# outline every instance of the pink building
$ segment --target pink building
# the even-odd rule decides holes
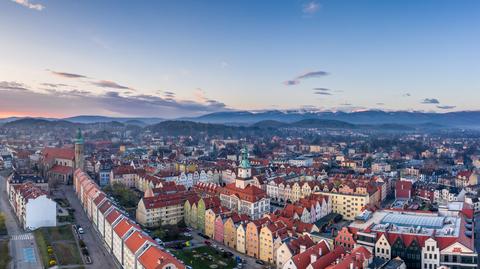
[[[218,243],[219,242],[223,243],[224,239],[224,223],[222,217],[219,215],[218,215],[215,220],[215,224],[214,241],[215,239]]]

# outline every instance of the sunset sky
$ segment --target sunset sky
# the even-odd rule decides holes
[[[0,117],[17,116],[63,117],[77,115],[140,116],[174,117],[199,115],[218,111],[233,110],[305,109],[350,111],[370,109],[436,111],[480,110],[480,1],[472,0],[354,0],[350,1],[336,0],[308,1],[294,0],[236,1],[106,1],[0,0]]]

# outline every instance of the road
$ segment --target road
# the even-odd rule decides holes
[[[75,224],[79,225],[84,228],[85,233],[82,238],[86,245],[89,251],[93,263],[89,265],[85,265],[85,268],[98,269],[114,268],[118,268],[117,264],[116,264],[112,255],[108,253],[103,242],[97,233],[94,229],[80,203],[80,202],[76,196],[72,186],[68,185],[69,186],[62,186],[62,192],[57,192],[56,196],[60,198],[65,198],[69,201],[70,205],[75,211],[75,216],[76,222]]]
[[[477,253],[480,253],[480,213],[478,213],[474,215],[474,242]],[[480,259],[477,258],[478,266],[479,269],[480,267]]]
[[[24,232],[21,228],[8,201],[6,190],[6,179],[0,175],[0,209],[6,216],[6,225],[10,238],[10,242],[9,246],[10,250],[10,256],[12,257],[12,261],[9,268],[16,269],[41,269],[42,267],[41,261],[33,234]]]

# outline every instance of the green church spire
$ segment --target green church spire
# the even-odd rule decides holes
[[[251,167],[250,163],[248,159],[248,151],[246,145],[241,151],[242,155],[242,159],[240,163],[240,167],[246,169],[250,168]]]
[[[81,130],[79,127],[77,131],[76,144],[83,144],[84,141]]]

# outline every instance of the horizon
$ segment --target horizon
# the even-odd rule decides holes
[[[234,111],[307,110],[352,112],[366,110],[399,111],[420,111],[424,113],[441,113],[479,110],[480,84],[476,78],[480,70],[480,54],[476,46],[480,41],[480,23],[478,19],[479,1],[396,1],[308,0],[245,2],[208,1],[201,3],[194,1],[157,2],[105,1],[60,2],[45,0],[10,0],[0,2],[0,31],[7,41],[0,45],[0,118],[25,117],[65,118],[85,114],[112,117],[156,117],[172,119],[205,115],[210,113]]]
[[[117,118],[131,119],[146,118],[168,120],[188,120],[210,115],[218,113],[225,113],[246,112],[254,114],[258,114],[268,112],[274,112],[276,111],[284,113],[292,113],[305,114],[309,113],[313,114],[318,113],[334,113],[332,114],[340,113],[351,114],[355,113],[372,112],[395,113],[409,113],[432,114],[439,114],[462,113],[469,113],[480,112],[480,110],[472,110],[450,111],[413,111],[399,110],[391,111],[385,110],[375,109],[356,111],[336,111],[326,110],[318,111],[311,110],[313,111],[303,110],[304,111],[296,110],[277,110],[271,109],[273,110],[252,111],[254,110],[236,110],[213,112],[200,115],[192,117],[171,117],[173,118],[154,116],[112,116],[97,114],[83,114],[73,115],[65,117],[55,117],[33,116],[29,115],[23,116],[15,116],[2,117],[0,114],[0,120],[15,118],[22,119],[40,119],[51,120],[49,119],[58,120],[67,120],[71,118],[86,117],[94,117]]]

